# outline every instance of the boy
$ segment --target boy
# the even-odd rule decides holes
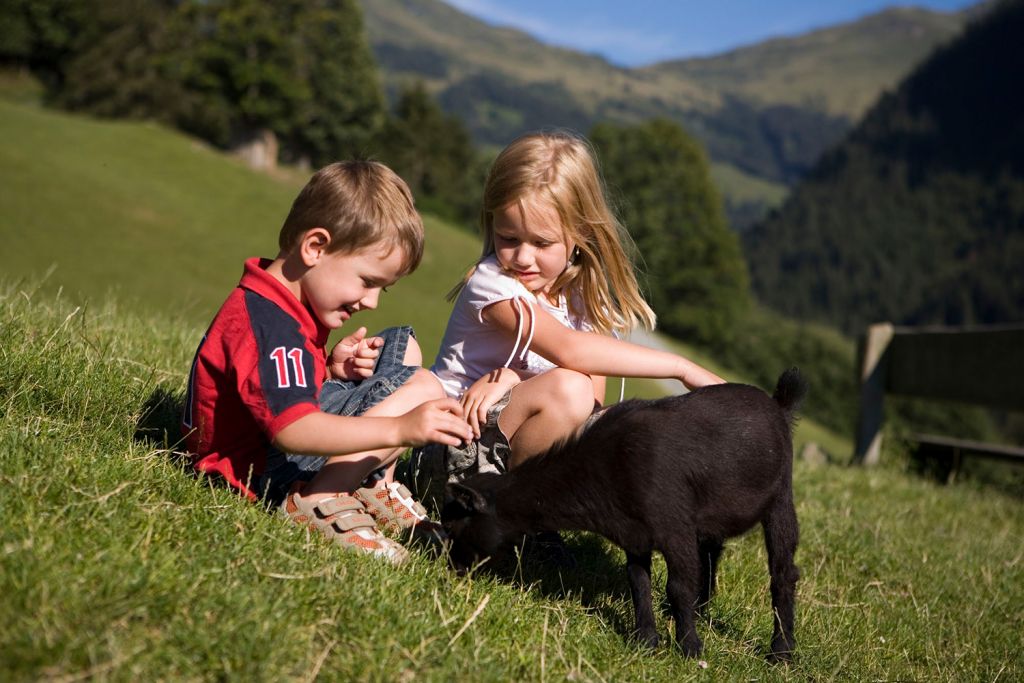
[[[387,167],[373,161],[335,163],[317,172],[298,195],[281,230],[277,258],[246,260],[242,279],[218,313],[199,346],[190,375],[183,422],[187,445],[198,471],[218,474],[244,495],[276,505],[295,522],[315,528],[345,547],[400,563],[408,555],[402,546],[382,534],[378,526],[394,530],[438,530],[403,486],[390,481],[395,460],[405,447],[432,442],[456,445],[473,437],[458,402],[446,398],[438,382],[423,368],[420,350],[408,327],[386,329],[381,336],[366,338],[364,327],[340,341],[328,355],[325,347],[330,330],[340,327],[357,311],[376,308],[381,291],[418,267],[423,249],[423,227],[407,185]],[[377,486],[363,486],[365,478],[383,468],[389,468]]]

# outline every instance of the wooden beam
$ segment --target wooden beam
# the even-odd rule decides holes
[[[870,326],[865,336],[860,341],[858,351],[860,362],[860,398],[854,462],[865,465],[874,465],[879,461],[881,451],[882,427],[884,416],[884,398],[887,386],[887,374],[890,366],[888,350],[894,335],[894,327],[887,322]]]
[[[956,449],[997,460],[1024,463],[1024,448],[1015,446],[977,441],[930,434],[912,434],[910,439],[924,445],[943,448],[951,450]]]
[[[888,348],[888,365],[886,389],[889,393],[922,398],[961,402],[1012,410],[1024,410],[1024,327],[1018,325],[980,328],[896,328]]]
[[[927,399],[960,402],[1012,410],[1024,410],[1024,325],[896,328],[887,323],[871,325],[859,344],[860,400],[854,461],[866,465],[876,464],[880,458],[884,395],[888,393]],[[951,446],[955,454],[964,451],[964,442]],[[1015,457],[995,453],[991,448],[984,452],[992,457]]]

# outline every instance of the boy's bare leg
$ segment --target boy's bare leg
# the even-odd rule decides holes
[[[351,492],[358,488],[367,475],[384,465],[390,465],[385,479],[391,479],[397,458],[405,451],[405,446],[336,456],[331,458],[304,489],[303,496],[315,499],[330,497],[340,492]],[[362,414],[366,416],[391,417],[404,414],[427,401],[445,397],[444,391],[437,379],[427,370],[419,367],[414,375],[393,394]],[[422,362],[421,350],[414,338],[410,338],[403,361],[406,365],[419,366]]]
[[[543,452],[559,439],[570,436],[586,419],[593,411],[595,403],[593,383],[588,375],[565,369],[557,368],[521,382],[512,389],[509,402],[499,417],[498,424],[504,434],[509,435],[512,453],[508,467],[515,468],[526,460]]]

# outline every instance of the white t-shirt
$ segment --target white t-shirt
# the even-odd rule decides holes
[[[461,291],[454,305],[438,354],[431,371],[442,383],[448,396],[458,398],[478,379],[496,368],[503,367],[513,352],[515,340],[484,321],[481,313],[487,306],[504,300],[519,299],[524,309],[528,306],[545,311],[568,328],[592,332],[592,327],[584,316],[575,316],[570,313],[567,300],[563,295],[556,306],[543,297],[538,298],[521,283],[501,270],[495,255],[490,255],[478,264],[475,271]],[[521,343],[508,367],[533,375],[552,369],[556,365],[527,349],[524,354]],[[529,327],[530,313],[523,312],[524,327]]]

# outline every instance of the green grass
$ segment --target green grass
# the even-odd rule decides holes
[[[723,559],[719,594],[702,629],[707,670],[681,657],[667,645],[647,654],[625,641],[633,620],[619,551],[586,534],[569,538],[582,566],[560,577],[525,563],[517,581],[486,576],[458,579],[440,561],[417,553],[409,565],[398,569],[344,552],[187,473],[158,438],[138,436],[139,425],[173,423],[173,414],[143,420],[144,407],[155,396],[179,397],[197,331],[177,317],[142,316],[111,303],[79,307],[67,299],[21,287],[0,288],[0,504],[5,521],[0,535],[0,678],[6,680],[151,679],[246,680],[530,680],[1018,680],[1024,673],[1020,634],[1024,628],[1024,508],[1019,501],[966,486],[942,487],[897,472],[796,464],[794,483],[802,532],[797,621],[798,655],[791,668],[773,668],[762,660],[771,628],[764,550],[756,532],[730,544]],[[657,563],[656,601],[663,601],[664,566]],[[671,623],[663,614],[659,628],[666,637]]]
[[[401,680],[951,679],[1012,680],[1024,675],[1020,635],[1024,627],[1024,513],[1020,501],[968,486],[938,487],[893,469],[870,471],[796,463],[795,485],[802,531],[797,660],[791,668],[770,668],[762,659],[771,631],[764,553],[757,533],[732,543],[723,562],[720,593],[704,626],[707,670],[666,647],[648,655],[625,642],[632,620],[619,551],[585,534],[570,539],[582,567],[559,577],[526,563],[515,581],[484,576],[458,580],[437,560],[421,555],[399,570],[342,552],[186,472],[159,428],[171,428],[192,353],[205,325],[236,280],[245,256],[271,253],[277,227],[302,179],[256,175],[230,159],[156,126],[89,121],[0,100],[1,235],[5,244],[0,299],[0,574],[0,680],[302,679]],[[370,327],[412,320],[431,354],[448,312],[442,294],[476,254],[476,240],[438,221],[428,220],[428,253],[420,270],[389,293],[383,308],[364,319]],[[796,441],[816,440],[831,453],[849,452],[847,440],[803,420]],[[732,379],[743,380],[687,346],[676,349]],[[630,381],[627,394],[657,393],[652,385]]]

